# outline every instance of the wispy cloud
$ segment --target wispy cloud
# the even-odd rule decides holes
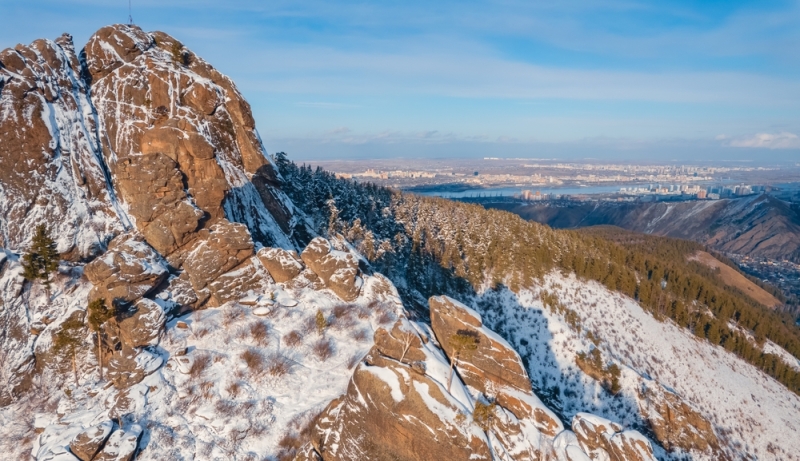
[[[732,140],[727,144],[733,147],[748,148],[783,149],[800,149],[800,137],[794,133],[786,132],[778,133],[759,133],[749,137],[738,138]]]

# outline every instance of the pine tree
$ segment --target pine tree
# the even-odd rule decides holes
[[[70,318],[61,325],[61,329],[54,335],[53,342],[53,350],[56,354],[67,353],[71,359],[76,387],[78,384],[78,378],[76,360],[77,351],[79,350],[83,342],[83,334],[84,328],[83,323],[80,319],[74,318]]]
[[[50,275],[58,269],[59,257],[55,243],[49,235],[48,227],[44,224],[40,224],[36,228],[31,247],[29,252],[23,256],[23,278],[32,282],[42,279],[49,296],[50,284]]]
[[[459,330],[449,338],[448,342],[453,351],[451,358],[450,374],[448,381],[447,391],[450,392],[450,388],[452,381],[454,367],[458,360],[463,356],[467,356],[477,349],[479,342],[480,343],[477,331],[463,329],[465,330]]]
[[[101,298],[93,301],[89,304],[87,309],[88,313],[88,321],[90,329],[96,333],[97,341],[97,352],[99,372],[101,382],[103,378],[102,355],[101,343],[102,329],[103,325],[109,320],[116,315],[116,310],[113,306],[109,308],[106,304],[105,299]]]
[[[328,324],[326,319],[324,315],[321,310],[318,310],[316,314],[315,320],[318,334],[321,336],[323,335],[324,331]]]

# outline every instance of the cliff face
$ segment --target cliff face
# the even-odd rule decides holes
[[[30,45],[4,50],[0,55],[0,154],[3,163],[0,169],[0,242],[4,248],[20,250],[29,244],[34,228],[39,224],[48,224],[57,238],[58,249],[66,259],[77,260],[96,255],[113,235],[125,230],[128,225],[126,217],[119,209],[100,148],[97,114],[89,97],[89,85],[81,78],[82,66],[72,44],[72,38],[65,34],[54,41],[38,40]]]

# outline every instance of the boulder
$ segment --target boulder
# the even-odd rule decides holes
[[[221,305],[226,302],[241,299],[249,294],[264,293],[267,289],[270,282],[270,277],[261,267],[256,261],[255,258],[251,258],[232,270],[219,276],[212,282],[208,286],[211,296],[211,303],[214,305]]]
[[[139,442],[143,433],[141,426],[135,424],[130,426],[127,430],[119,429],[113,432],[106,443],[102,451],[95,457],[93,461],[129,461],[133,460],[137,450]]]
[[[224,284],[209,288],[210,284],[226,273],[241,265],[253,255],[253,243],[245,225],[223,221],[219,221],[208,229],[204,229],[198,232],[198,240],[188,249],[183,264],[183,268],[199,298],[202,292],[210,293],[211,288],[215,288],[216,292],[223,297],[225,291],[223,287],[229,284]]]
[[[287,282],[293,279],[301,273],[305,267],[299,255],[293,250],[286,250],[279,248],[261,248],[257,254],[258,258],[274,280],[279,283]]]
[[[432,460],[457,459],[492,460],[492,455],[483,432],[474,425],[453,423],[458,414],[466,421],[470,411],[448,394],[440,384],[428,377],[410,372],[409,367],[383,357],[374,349],[355,370],[345,395],[331,403],[319,418],[314,429],[312,443],[316,455],[327,461],[338,460],[388,459],[405,460]],[[311,456],[304,459],[315,459],[314,453],[308,448],[302,452]]]
[[[148,294],[151,290],[159,285],[168,275],[168,268],[166,263],[160,255],[139,236],[132,234],[122,234],[111,241],[107,252],[84,267],[84,274],[94,286],[90,294],[90,299],[104,298],[109,305],[116,300],[131,302]]]
[[[132,306],[131,312],[118,321],[119,329],[118,334],[123,346],[131,348],[157,345],[161,334],[164,329],[166,320],[166,316],[160,305],[153,301],[148,299],[141,299]]]
[[[82,461],[91,461],[98,453],[109,437],[113,429],[114,425],[112,421],[104,421],[96,425],[89,427],[74,437],[69,446],[70,451],[78,458]]]
[[[357,258],[351,253],[332,249],[329,241],[320,237],[315,237],[301,254],[302,261],[321,279],[324,284],[345,301],[353,301],[358,297],[363,281],[360,276]]]
[[[642,414],[646,419],[656,439],[667,449],[673,449],[677,448],[685,451],[696,450],[703,452],[710,450],[714,452],[719,451],[719,441],[710,422],[678,395],[664,388],[656,382],[646,380],[639,390],[639,407]]]
[[[383,355],[407,364],[426,360],[426,355],[423,350],[422,340],[406,318],[401,318],[396,321],[391,330],[380,328],[374,333],[374,341],[376,349]]]
[[[575,434],[580,445],[591,459],[607,459],[611,461],[656,461],[650,441],[636,431],[626,431],[618,424],[601,417],[585,413],[577,413],[572,421],[572,429]]]
[[[521,359],[511,345],[494,332],[483,326],[480,314],[461,303],[446,296],[436,296],[429,299],[431,325],[438,342],[449,358],[456,352],[451,339],[460,332],[467,332],[474,335],[477,340],[477,349],[460,355],[457,365],[458,371],[465,383],[486,395],[496,398],[498,404],[514,413],[518,419],[531,419],[541,432],[553,437],[563,430],[563,425],[555,415],[533,394],[531,384]]]
[[[107,376],[117,389],[123,389],[127,388],[142,381],[148,375],[154,372],[160,367],[163,362],[162,358],[146,351],[123,347],[122,349],[115,351],[108,361],[108,367]]]

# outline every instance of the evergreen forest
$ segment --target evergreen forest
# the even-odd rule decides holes
[[[426,301],[429,296],[444,294],[462,299],[467,295],[505,286],[515,292],[533,285],[545,275],[554,270],[597,282],[637,300],[641,306],[661,321],[673,321],[699,337],[721,346],[761,369],[796,393],[800,394],[800,374],[777,355],[763,352],[764,342],[770,340],[800,359],[800,331],[791,315],[764,307],[740,291],[723,283],[713,270],[688,258],[697,251],[706,249],[698,243],[677,239],[638,234],[611,227],[588,228],[577,230],[555,230],[541,224],[526,221],[509,212],[487,209],[477,205],[399,192],[372,184],[337,178],[332,172],[293,163],[282,153],[277,153],[276,161],[283,179],[283,189],[311,220],[314,230],[324,235],[341,234],[367,258],[375,269],[390,278],[418,316],[426,317]]]

